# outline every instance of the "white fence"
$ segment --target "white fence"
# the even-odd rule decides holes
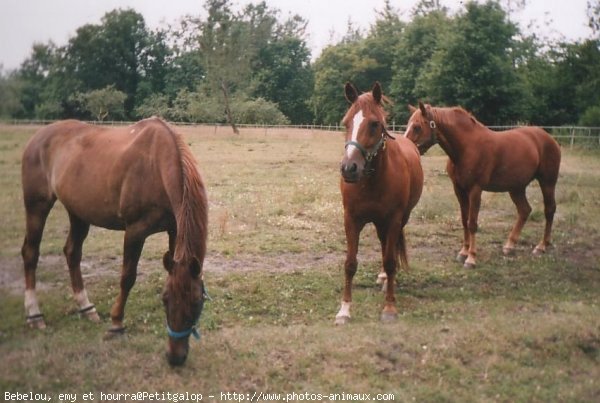
[[[563,146],[590,148],[600,148],[600,127],[562,126],[542,126],[542,128],[548,132]],[[249,124],[237,124],[236,126],[240,128],[245,128],[264,129],[266,135],[270,131],[275,131],[279,129],[302,129],[326,131],[340,131],[343,129],[339,124],[333,125],[316,125],[312,124],[296,125],[271,125]],[[53,120],[26,120],[17,119],[13,120],[1,120],[0,124],[17,125],[45,125],[53,122]],[[202,123],[174,122],[169,123],[180,126],[206,126],[215,127],[215,130],[220,127],[227,127],[229,124],[219,123],[212,124]],[[91,121],[87,123],[107,125],[128,125],[136,122],[113,121],[95,122]],[[407,125],[399,125],[392,121],[390,127],[391,131],[403,133]],[[517,126],[488,126],[493,130],[503,130],[516,127]]]

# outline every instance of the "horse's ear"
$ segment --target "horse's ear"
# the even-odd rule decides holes
[[[419,101],[419,108],[421,111],[423,116],[426,117],[428,116],[427,110],[425,105],[424,105],[422,101]]]
[[[357,100],[359,95],[357,90],[355,86],[351,83],[350,82],[346,82],[345,87],[345,96],[348,101],[352,104],[353,103]]]
[[[415,113],[413,112],[416,112],[417,108],[412,105],[408,104],[408,109],[411,115]]]
[[[163,256],[163,265],[166,270],[167,270],[170,274],[174,266],[174,262],[172,254],[170,251],[167,251]]]
[[[380,83],[377,81],[376,81],[373,86],[372,90],[372,94],[376,103],[381,104],[381,103],[383,96],[383,95]]]
[[[198,278],[202,270],[202,265],[199,260],[195,257],[194,257],[190,265],[190,272],[193,278]]]

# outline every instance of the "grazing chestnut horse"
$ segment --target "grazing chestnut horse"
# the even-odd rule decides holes
[[[408,122],[405,137],[416,143],[422,155],[433,145],[438,143],[448,156],[447,171],[454,186],[454,190],[459,202],[464,233],[464,242],[457,258],[467,269],[476,266],[476,241],[477,223],[482,191],[501,192],[508,192],[518,211],[518,217],[503,248],[503,254],[509,254],[513,251],[522,229],[531,211],[526,195],[526,188],[532,180],[536,179],[539,183],[543,197],[546,222],[543,238],[535,248],[534,254],[544,253],[549,245],[554,213],[556,209],[555,196],[555,186],[558,178],[561,155],[560,146],[547,132],[537,127],[524,127],[498,132],[488,129],[462,108],[434,108],[419,102],[419,108],[409,107],[412,115]]]
[[[181,137],[159,118],[150,118],[128,127],[118,128],[104,128],[73,120],[61,121],[42,128],[28,142],[22,158],[22,182],[26,215],[26,234],[22,249],[25,275],[25,306],[28,323],[33,327],[44,328],[45,323],[37,301],[35,289],[36,283],[35,273],[38,261],[40,242],[47,217],[57,198],[65,207],[69,215],[70,229],[64,249],[75,299],[79,307],[79,312],[94,321],[99,321],[99,317],[85,290],[80,269],[82,246],[91,225],[125,231],[120,293],[111,310],[112,325],[108,334],[124,333],[124,309],[129,292],[136,280],[137,265],[146,238],[151,234],[166,231],[169,237],[169,247],[162,261],[168,273],[163,297],[166,313],[169,338],[167,357],[171,365],[182,365],[187,357],[189,335],[198,336],[196,325],[202,309],[204,298],[202,267],[206,249],[207,225],[207,200],[204,186],[190,150]]]
[[[360,232],[367,223],[374,223],[382,247],[383,268],[387,277],[387,284],[385,288],[385,303],[381,317],[382,321],[393,320],[397,315],[394,292],[395,288],[395,276],[398,265],[398,253],[403,269],[408,267],[405,239],[403,229],[409,218],[410,212],[419,200],[423,185],[423,174],[418,151],[413,143],[404,138],[395,139],[386,131],[386,114],[382,105],[388,100],[383,96],[379,82],[374,84],[371,92],[359,95],[357,89],[349,82],[345,86],[345,97],[352,104],[343,119],[346,130],[346,151],[341,164],[341,188],[344,210],[344,221],[347,245],[347,254],[345,264],[345,283],[341,307],[336,316],[335,324],[344,324],[350,319],[350,313],[352,281],[357,269],[357,256]]]

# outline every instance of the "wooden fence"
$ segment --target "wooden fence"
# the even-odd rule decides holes
[[[590,148],[600,148],[600,127],[562,126],[542,126],[542,128],[550,133],[562,146]],[[265,134],[280,129],[300,129],[338,132],[344,129],[338,124],[334,125],[317,125],[313,124],[293,125],[271,125],[249,124],[236,124],[240,128],[264,129]],[[17,119],[13,120],[0,120],[0,124],[17,125],[45,125],[54,121],[50,120],[28,120]],[[215,131],[219,128],[227,127],[229,125],[222,123],[209,124],[203,123],[171,122],[172,124],[180,126],[204,126],[215,127]],[[87,122],[96,124],[109,125],[127,125],[135,122],[113,121],[105,121],[103,122]],[[390,126],[391,132],[396,132],[403,133],[407,125],[401,125],[391,122]],[[489,126],[493,130],[505,130],[517,126]]]

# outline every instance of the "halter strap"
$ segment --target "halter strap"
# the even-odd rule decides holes
[[[367,176],[371,176],[375,171],[375,169],[371,167],[372,161],[377,155],[381,149],[385,149],[386,141],[388,137],[395,140],[395,137],[389,134],[389,133],[384,126],[382,133],[381,138],[371,149],[367,149],[356,141],[347,141],[345,144],[345,148],[351,145],[356,147],[361,153],[366,162],[364,169],[364,171]]]
[[[434,145],[439,143],[438,137],[436,133],[438,129],[437,130],[437,126],[430,113],[427,110],[427,114],[424,116],[427,121],[429,126],[431,130],[431,135],[429,141],[418,145],[420,147],[425,146],[430,147]]]
[[[200,340],[201,336],[200,330],[198,329],[198,325],[199,317],[198,320],[189,328],[185,330],[181,331],[175,331],[171,329],[167,321],[166,326],[168,336],[174,339],[181,339],[192,335],[195,339]],[[212,299],[207,292],[205,287],[203,290],[203,296],[204,300],[212,301]]]
[[[167,323],[166,327],[168,334],[171,338],[177,339],[181,339],[187,337],[191,335],[194,336],[195,339],[199,340],[201,336],[200,335],[199,329],[197,327],[197,323],[190,327],[190,328],[183,331],[178,332],[171,329]]]

